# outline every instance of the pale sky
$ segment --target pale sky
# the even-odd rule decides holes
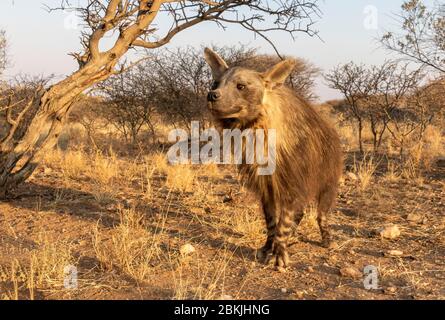
[[[312,38],[302,33],[294,42],[286,33],[274,33],[272,39],[282,53],[307,59],[326,72],[339,64],[351,61],[373,64],[378,64],[391,57],[387,51],[380,48],[377,39],[384,31],[397,29],[398,25],[394,17],[399,12],[403,0],[320,0],[320,9],[324,13],[315,26],[323,40]],[[67,19],[68,13],[56,12],[49,13],[44,10],[44,5],[57,6],[61,0],[0,0],[0,29],[6,30],[9,44],[9,53],[12,63],[5,76],[10,77],[18,73],[36,75],[45,75],[54,74],[61,78],[76,70],[77,64],[67,53],[76,51],[80,48],[78,36],[80,30],[73,28]],[[187,45],[226,45],[242,43],[258,48],[262,53],[273,53],[272,47],[261,39],[256,39],[253,34],[236,26],[231,26],[225,31],[211,23],[205,22],[177,35],[168,47]],[[316,94],[323,100],[341,97],[339,93],[327,87],[322,78],[317,81]],[[431,5],[433,0],[423,1]]]

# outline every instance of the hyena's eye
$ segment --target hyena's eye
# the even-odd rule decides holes
[[[219,82],[215,81],[214,81],[211,86],[211,90],[216,90],[218,88],[219,84]]]
[[[239,90],[243,90],[247,87],[245,85],[241,84],[237,84],[237,89]]]

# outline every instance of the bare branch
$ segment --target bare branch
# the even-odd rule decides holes
[[[445,73],[445,11],[443,5],[438,5],[428,9],[422,0],[406,0],[402,6],[402,12],[397,18],[401,26],[401,32],[388,32],[382,37],[381,42],[384,47],[399,54],[407,60],[412,61],[428,67],[441,73]]]

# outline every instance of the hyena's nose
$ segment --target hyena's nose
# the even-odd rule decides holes
[[[208,93],[207,100],[211,102],[217,101],[218,100],[221,98],[221,92],[220,94],[219,90],[213,90]]]

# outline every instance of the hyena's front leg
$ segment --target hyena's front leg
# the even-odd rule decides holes
[[[275,236],[273,242],[273,254],[275,257],[275,265],[278,271],[283,271],[288,266],[289,262],[289,256],[287,250],[288,241],[292,231],[292,226],[294,222],[294,216],[293,211],[284,209],[280,213],[280,218],[276,228]]]
[[[277,220],[276,207],[274,203],[266,201],[262,201],[262,208],[267,228],[267,238],[264,246],[257,251],[257,257],[261,262],[266,263],[269,261],[270,255],[272,253],[276,227],[277,225]]]

